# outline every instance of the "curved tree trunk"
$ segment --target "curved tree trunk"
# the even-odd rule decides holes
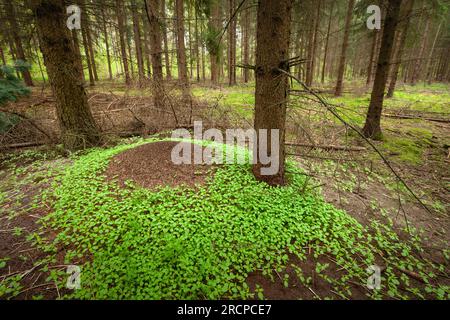
[[[41,40],[41,49],[49,78],[51,84],[56,98],[56,109],[63,142],[66,148],[71,150],[75,150],[97,145],[101,141],[99,132],[89,108],[87,97],[83,84],[76,72],[73,71],[77,69],[76,56],[70,37],[69,31],[65,25],[66,18],[64,5],[62,0],[32,0],[31,2],[33,11],[36,18],[36,24]]]

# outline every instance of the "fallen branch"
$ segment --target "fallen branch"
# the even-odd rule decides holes
[[[341,151],[366,151],[366,148],[362,147],[356,147],[358,146],[352,147],[333,145],[318,145],[312,144],[292,143],[285,143],[286,146],[291,146],[306,147],[314,149],[332,150]]]
[[[387,114],[383,113],[382,116],[390,118],[405,119],[419,120],[423,120],[435,122],[446,123],[450,123],[450,119],[436,118],[425,117],[408,115],[394,114]]]

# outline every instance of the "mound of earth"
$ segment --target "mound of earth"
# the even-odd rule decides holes
[[[143,187],[152,189],[158,186],[167,186],[174,187],[184,185],[192,187],[196,185],[204,183],[207,176],[212,174],[212,169],[218,166],[193,164],[193,151],[191,164],[185,164],[177,165],[172,162],[171,157],[172,149],[180,142],[164,141],[150,143],[128,150],[117,155],[112,158],[106,172],[107,180],[118,180],[119,184],[123,186],[126,180],[131,180]],[[181,142],[188,147],[193,147],[191,143]]]

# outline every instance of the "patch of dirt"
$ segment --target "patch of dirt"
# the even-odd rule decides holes
[[[143,187],[153,189],[159,186],[165,186],[174,187],[184,185],[191,187],[204,183],[206,178],[211,175],[213,170],[218,165],[206,165],[194,164],[194,144],[183,142],[179,144],[185,148],[192,148],[191,159],[191,164],[185,164],[175,165],[171,159],[171,154],[172,150],[179,142],[164,141],[162,142],[155,142],[146,144],[121,153],[112,158],[106,172],[107,180],[118,180],[120,186],[124,186],[127,180],[131,180]],[[206,148],[202,147],[203,152]]]

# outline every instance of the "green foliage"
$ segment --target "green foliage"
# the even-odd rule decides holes
[[[398,286],[407,286],[393,270],[397,268],[413,269],[427,279],[433,278],[425,271],[427,266],[413,257],[411,245],[400,241],[391,227],[378,222],[367,228],[342,211],[325,202],[315,191],[307,191],[305,177],[294,163],[288,163],[290,184],[282,188],[270,187],[255,180],[248,165],[224,165],[206,183],[195,190],[183,187],[173,188],[165,187],[152,191],[138,187],[131,182],[123,189],[113,182],[106,182],[103,173],[113,155],[154,140],[145,140],[129,145],[122,145],[109,150],[95,149],[85,155],[74,157],[75,162],[60,175],[37,202],[51,204],[55,211],[42,219],[43,227],[59,231],[53,241],[41,238],[38,233],[28,237],[49,254],[45,261],[54,261],[58,247],[68,248],[64,263],[79,264],[82,268],[82,288],[65,298],[100,299],[176,299],[265,298],[261,287],[251,293],[245,281],[249,273],[259,269],[269,277],[274,269],[281,271],[288,265],[288,255],[293,254],[303,261],[308,257],[304,247],[310,247],[315,257],[326,254],[334,257],[339,267],[348,272],[335,279],[325,275],[328,265],[317,263],[316,270],[344,299],[352,295],[347,283],[350,279],[364,286],[367,279],[366,266],[374,264],[376,253],[383,252],[383,261],[391,268],[382,276],[383,295],[396,298],[404,296]],[[437,288],[430,285],[428,294],[445,298],[449,288]],[[53,274],[61,286],[65,283],[67,275]],[[425,292],[411,287],[411,296],[422,297]],[[309,278],[304,277],[300,269],[296,273],[308,284]],[[282,284],[289,287],[289,279],[285,277]],[[381,297],[381,293],[375,292],[371,297]]]
[[[15,69],[19,71],[20,70],[27,67],[25,63],[18,62],[18,64],[13,67],[7,66],[0,66],[0,106],[9,101],[16,101],[19,96],[28,95],[30,91],[14,74]]]

